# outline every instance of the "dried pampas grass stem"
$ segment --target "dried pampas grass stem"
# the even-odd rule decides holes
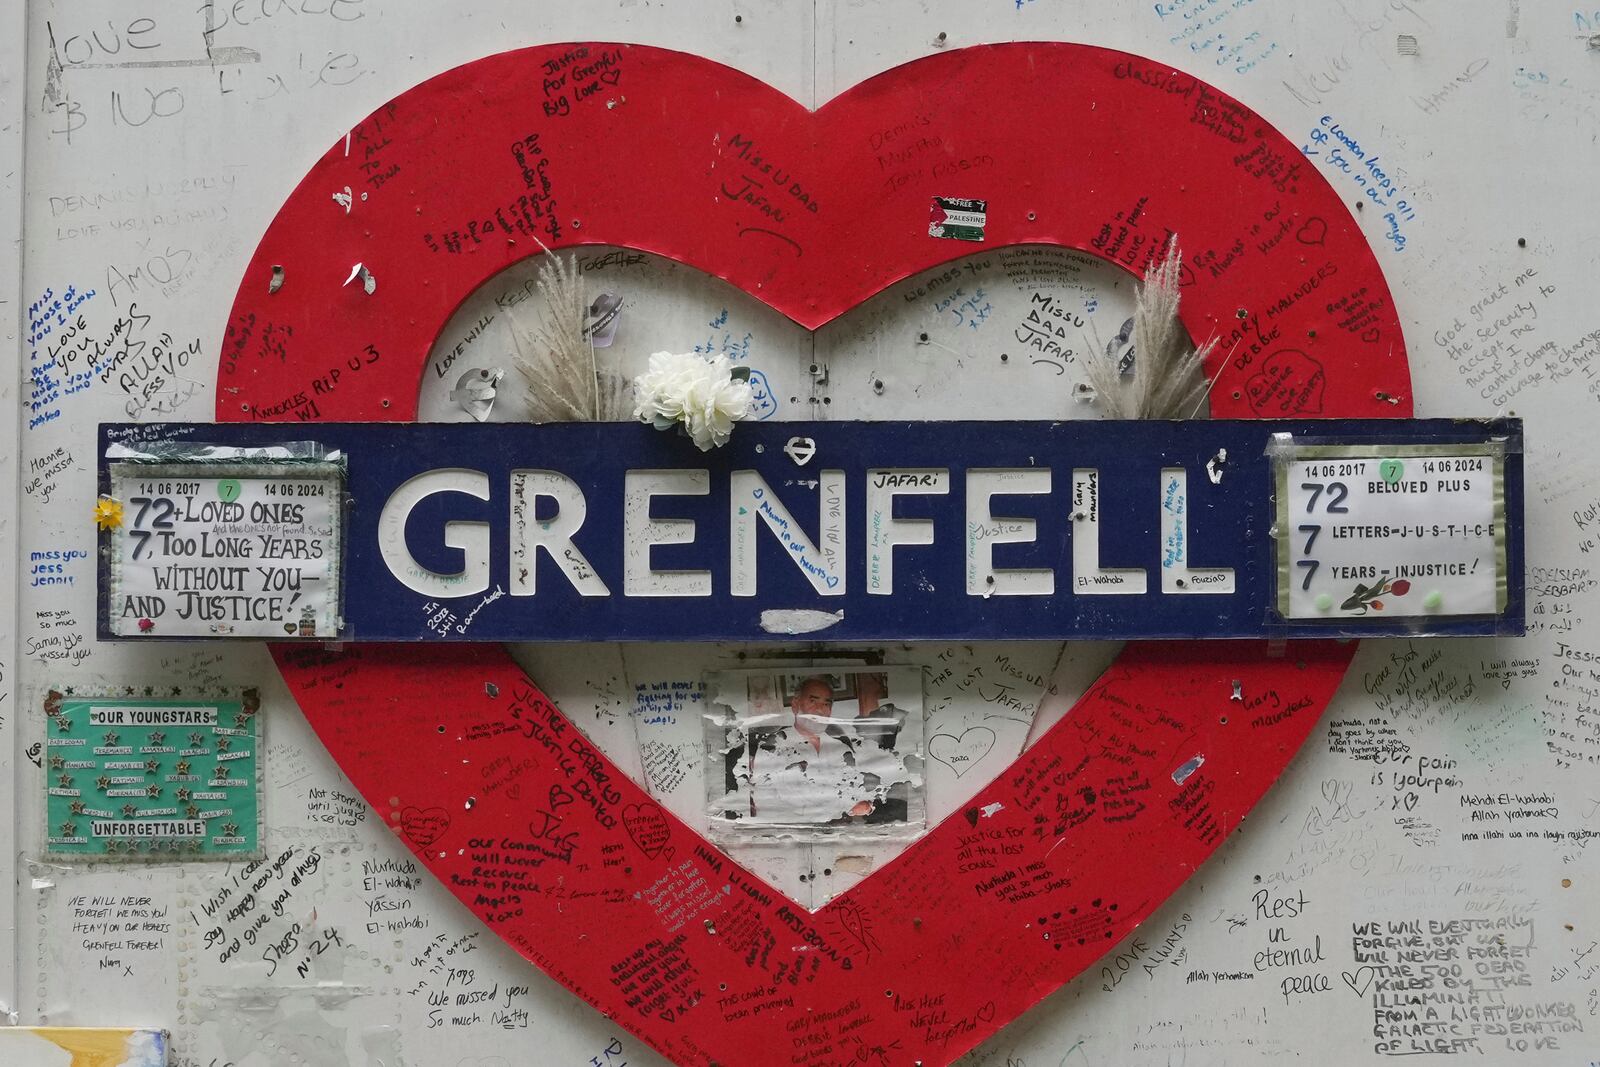
[[[545,254],[537,270],[536,287],[542,299],[532,326],[513,309],[508,308],[514,349],[513,364],[528,384],[530,417],[536,422],[588,421],[617,421],[627,418],[626,385],[618,376],[599,371],[595,351],[585,329],[589,309],[576,259],[557,255],[540,242]]]
[[[1150,268],[1137,295],[1132,334],[1133,364],[1131,382],[1123,378],[1116,358],[1097,350],[1084,363],[1096,404],[1107,417],[1122,419],[1192,419],[1209,394],[1203,363],[1215,344],[1213,338],[1195,350],[1179,316],[1181,256],[1174,236],[1162,260]]]

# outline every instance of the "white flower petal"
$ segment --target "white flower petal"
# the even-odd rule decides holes
[[[730,438],[734,423],[749,416],[754,392],[747,380],[733,380],[733,365],[725,354],[708,359],[696,353],[675,354],[660,351],[650,357],[648,370],[635,380],[635,418],[660,426],[663,422],[680,424],[698,447],[705,450],[722,445]]]

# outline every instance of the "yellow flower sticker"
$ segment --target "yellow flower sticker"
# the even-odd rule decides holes
[[[123,506],[120,501],[106,497],[102,497],[97,500],[94,510],[95,521],[100,529],[105,530],[120,528],[123,522]]]

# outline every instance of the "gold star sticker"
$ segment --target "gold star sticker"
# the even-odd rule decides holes
[[[246,712],[241,712],[236,714],[234,721],[236,728],[242,729],[248,724],[250,716]]]
[[[176,792],[176,798],[178,802],[188,802],[192,792],[186,787],[179,787]]]
[[[97,788],[103,791],[110,789],[111,783],[109,777],[102,774],[96,781]]]
[[[188,738],[190,747],[200,747],[204,742],[204,735],[198,731],[189,733]]]
[[[151,746],[161,746],[165,744],[166,735],[164,731],[152,731],[149,735],[149,742]],[[149,694],[147,686],[147,696]]]
[[[130,802],[123,805],[121,810],[124,818],[133,818],[137,810],[134,804]]]
[[[156,773],[159,769],[160,764],[158,760],[152,758],[145,761],[145,773],[150,774]]]
[[[69,820],[61,824],[60,831],[62,837],[76,837],[77,829],[75,822]]]
[[[201,844],[199,840],[195,839],[185,841],[186,850],[192,853],[196,853],[200,852]]]
[[[193,820],[200,818],[200,810],[197,805],[189,804],[186,809],[186,818]]]
[[[224,823],[223,831],[223,835],[229,837],[237,836],[239,828],[237,824],[232,822]]]
[[[158,798],[162,792],[162,786],[152,783],[146,787],[146,795],[150,798]]]
[[[184,759],[178,761],[175,767],[175,773],[180,776],[187,776],[190,772],[191,765],[188,760]]]
[[[173,839],[167,842],[169,852],[176,854],[179,850],[179,840]]]
[[[58,779],[58,786],[64,789],[71,788],[73,782],[72,775],[63,772]]]
[[[217,739],[216,745],[218,752],[225,752],[229,750],[231,745],[231,739],[225,735]]]
[[[112,839],[107,842],[106,848],[107,854],[113,854],[120,853],[122,849],[122,842],[118,839]]]
[[[94,518],[100,530],[109,530],[120,528],[123,522],[123,505],[117,500],[106,497],[99,497],[95,505]]]
[[[57,755],[52,755],[50,758],[51,770],[63,770],[65,765],[64,757]]]
[[[107,747],[113,747],[119,744],[120,736],[116,731],[108,731],[104,736],[104,745]]]
[[[71,720],[64,715],[57,718],[56,722],[59,731],[63,733],[70,733],[72,726]]]
[[[72,815],[77,816],[85,814],[85,803],[80,800],[73,800],[70,805],[70,811]]]

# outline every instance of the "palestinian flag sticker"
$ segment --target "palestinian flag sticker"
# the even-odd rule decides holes
[[[978,242],[984,241],[987,204],[985,200],[968,199],[936,196],[932,201],[930,213],[929,235],[933,237]]]

